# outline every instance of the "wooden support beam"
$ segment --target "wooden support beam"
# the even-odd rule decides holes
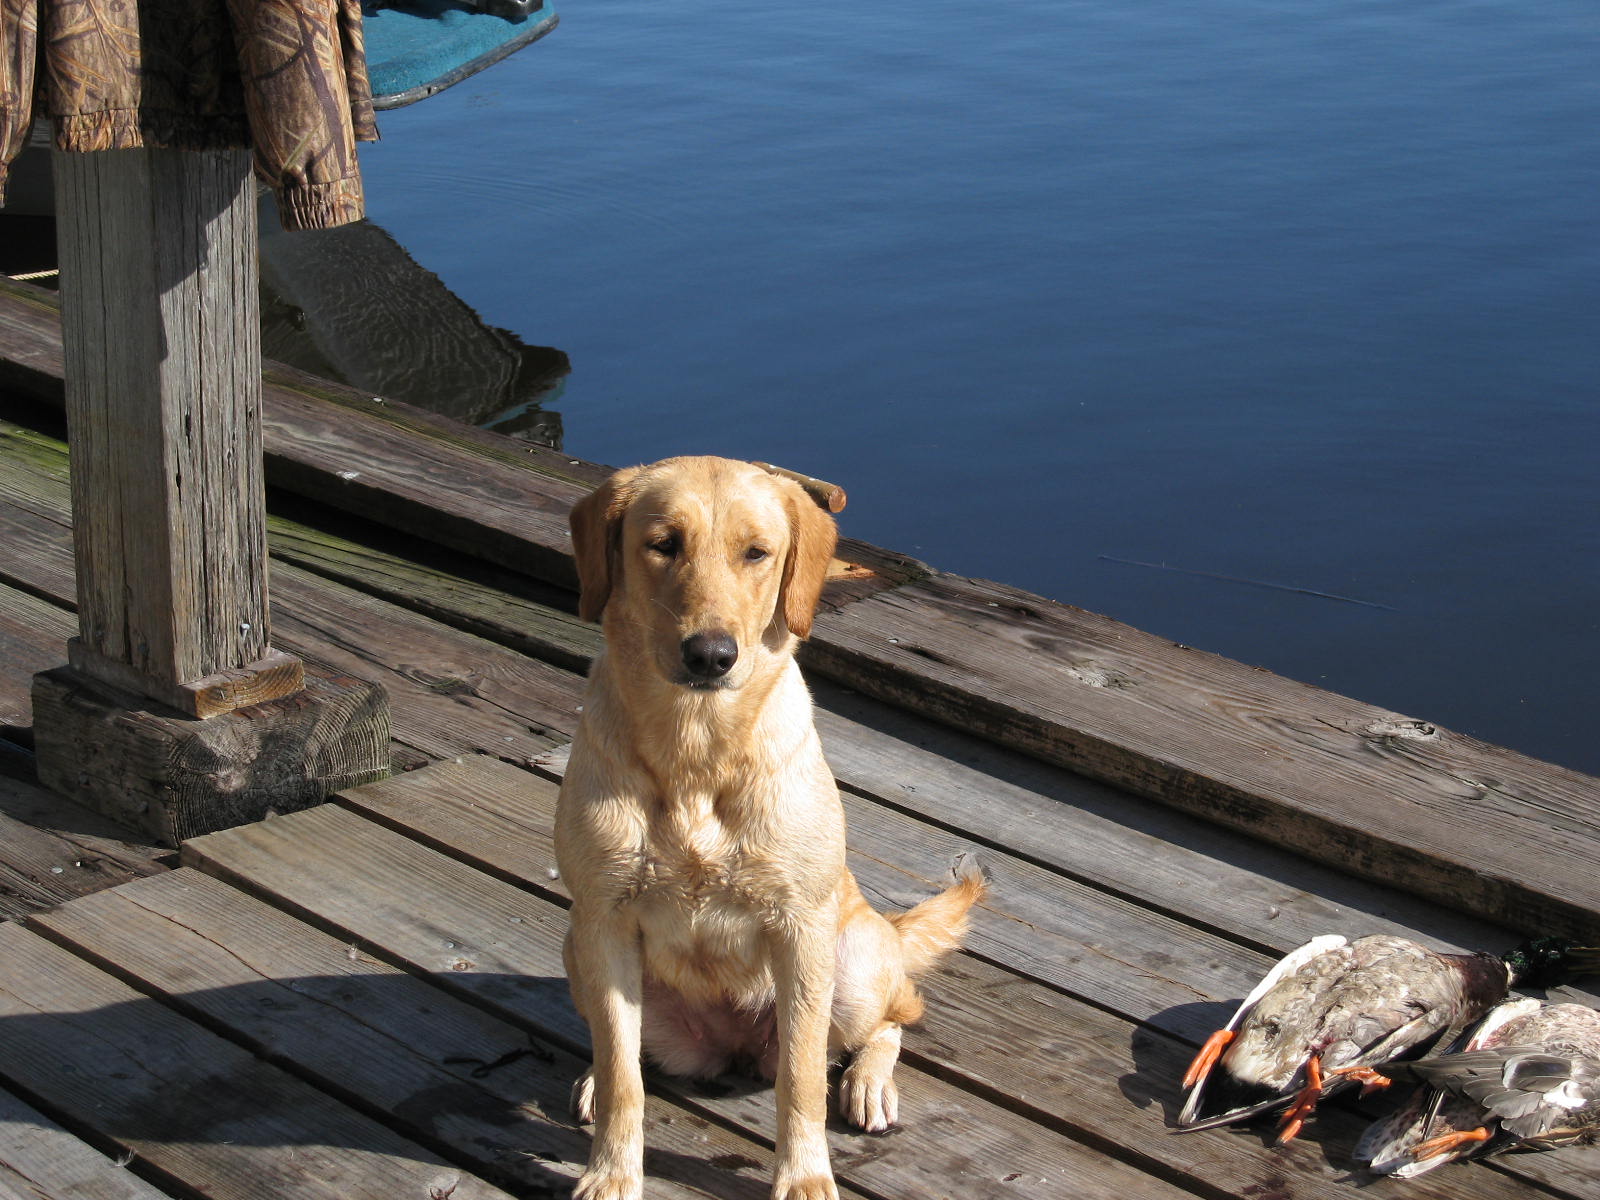
[[[62,282],[62,340],[69,439],[79,633],[66,647],[70,666],[35,675],[32,698],[39,777],[47,786],[171,841],[317,803],[331,790],[388,774],[389,708],[380,686],[317,669],[271,645],[268,604],[255,190],[249,152],[140,149],[54,156]]]
[[[56,156],[67,411],[74,462],[74,512],[80,631],[68,654],[78,671],[200,717],[292,694],[303,686],[299,662],[271,648],[267,604],[255,196],[248,151],[127,150]]]

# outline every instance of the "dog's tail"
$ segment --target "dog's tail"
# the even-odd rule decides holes
[[[969,910],[988,893],[989,876],[975,854],[963,852],[953,863],[952,872],[956,880],[953,886],[904,912],[886,915],[899,934],[905,974],[913,980],[935,965],[939,960],[959,947],[967,932]]]

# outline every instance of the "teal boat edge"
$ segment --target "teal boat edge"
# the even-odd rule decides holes
[[[481,11],[461,0],[407,0],[405,8],[375,8],[363,10],[368,73],[375,109],[393,109],[425,99],[481,71],[544,36],[559,22],[550,0],[518,19]]]

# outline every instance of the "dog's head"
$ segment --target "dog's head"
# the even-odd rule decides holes
[[[581,587],[579,613],[585,620],[604,620],[609,644],[648,662],[667,680],[685,687],[709,690],[740,687],[757,668],[761,654],[787,654],[793,646],[790,636],[807,637],[837,538],[835,522],[796,484],[747,463],[717,458],[676,458],[618,472],[572,509],[570,522]]]

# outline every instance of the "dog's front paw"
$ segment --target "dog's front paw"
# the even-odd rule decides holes
[[[775,1179],[771,1200],[838,1200],[838,1192],[833,1176],[829,1174],[809,1175],[802,1178],[788,1179],[781,1174]]]
[[[586,1072],[576,1080],[571,1090],[569,1103],[572,1116],[578,1124],[585,1125],[594,1123],[594,1085],[592,1071]]]
[[[572,1195],[574,1200],[643,1200],[643,1181],[641,1176],[635,1173],[586,1171],[579,1179]]]
[[[813,1136],[797,1138],[786,1152],[781,1152],[774,1165],[772,1200],[839,1200],[831,1168],[827,1143],[820,1128]]]
[[[849,1124],[868,1133],[883,1133],[898,1122],[898,1092],[891,1075],[877,1073],[863,1058],[859,1058],[842,1073],[839,1086],[839,1109],[841,1117]]]

